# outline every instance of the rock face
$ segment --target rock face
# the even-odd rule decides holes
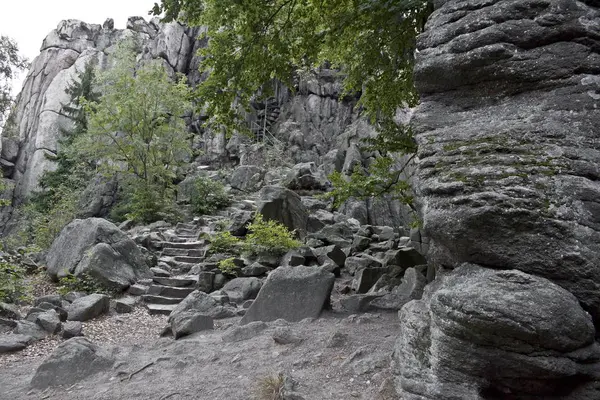
[[[47,272],[54,280],[72,273],[76,275],[86,274],[105,286],[120,289],[125,288],[139,279],[150,277],[151,273],[143,255],[135,242],[113,224],[103,219],[95,218],[91,218],[83,220],[77,219],[67,225],[61,232],[52,245],[47,256]]]
[[[45,389],[49,387],[62,386],[69,386],[94,374],[109,368],[113,364],[114,359],[109,353],[90,342],[84,338],[72,338],[60,344],[52,354],[39,366],[34,375],[31,382],[32,387],[39,389]]]
[[[16,104],[15,126],[2,132],[0,167],[16,184],[14,195],[17,205],[38,187],[38,181],[43,171],[53,169],[55,164],[50,158],[56,154],[62,129],[71,129],[73,122],[61,112],[63,104],[69,104],[69,95],[65,93],[66,86],[75,79],[89,61],[93,61],[103,68],[106,64],[107,58],[117,41],[125,37],[135,37],[141,44],[143,57],[161,59],[170,74],[177,72],[187,74],[190,82],[198,82],[199,72],[192,65],[192,56],[201,43],[196,40],[199,30],[185,27],[178,23],[163,24],[157,19],[147,22],[141,17],[131,17],[125,30],[114,30],[114,24],[106,23],[102,26],[75,20],[63,20],[45,39],[41,47],[41,54],[34,59]],[[87,211],[102,208],[107,196],[106,191],[89,200]]]
[[[581,399],[598,397],[587,384],[597,378],[599,370],[595,327],[600,326],[600,142],[597,128],[600,124],[600,9],[597,2],[567,0],[485,1],[450,1],[436,1],[436,8],[418,42],[418,54],[415,77],[422,101],[413,118],[420,151],[415,185],[424,223],[424,232],[430,239],[429,261],[450,269],[467,262],[481,265],[457,268],[447,279],[426,289],[425,299],[408,303],[401,311],[403,322],[396,349],[398,390],[402,399],[435,399],[548,398]]]

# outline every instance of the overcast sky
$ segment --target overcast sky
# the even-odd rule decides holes
[[[3,2],[0,14],[0,34],[13,38],[17,43],[22,54],[31,60],[37,56],[43,40],[51,30],[55,29],[60,21],[64,19],[78,19],[90,23],[102,24],[107,18],[114,18],[116,28],[125,28],[128,16],[143,16],[146,20],[150,19],[148,12],[157,0],[102,0],[98,1],[82,0],[12,0]],[[13,85],[17,93],[21,89],[23,77]]]

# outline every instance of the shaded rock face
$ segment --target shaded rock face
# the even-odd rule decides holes
[[[514,268],[548,278],[574,293],[598,323],[600,318],[600,144],[597,128],[600,124],[600,40],[599,35],[600,9],[577,1],[512,1],[464,2],[448,1],[431,16],[427,32],[420,37],[416,81],[422,95],[422,104],[415,115],[420,162],[416,184],[422,206],[425,230],[431,239],[430,258],[442,265],[451,266],[471,262],[495,268]]]
[[[548,398],[575,399],[597,398],[592,382],[597,381],[600,371],[596,329],[600,324],[600,139],[597,128],[600,124],[600,10],[598,3],[567,0],[485,1],[436,1],[436,8],[418,42],[419,51],[415,71],[416,82],[422,101],[413,118],[419,149],[415,188],[424,223],[424,234],[430,237],[428,259],[439,266],[457,269],[427,287],[423,299],[409,302],[401,311],[402,326],[395,353],[398,391],[403,399],[443,399]],[[479,264],[460,267],[464,263]]]

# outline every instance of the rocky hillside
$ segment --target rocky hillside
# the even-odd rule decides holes
[[[92,343],[82,337],[66,340],[49,355],[18,363],[0,375],[12,398],[24,398],[30,389],[49,398],[85,398],[101,393],[102,398],[195,398],[246,398],[271,363],[289,378],[281,377],[281,399],[340,399],[344,398],[424,400],[478,399],[594,400],[600,398],[600,132],[600,4],[596,1],[556,0],[436,0],[424,34],[419,36],[415,80],[422,102],[411,117],[419,148],[413,184],[423,228],[411,231],[400,205],[386,199],[348,202],[338,211],[313,195],[328,188],[327,172],[349,170],[376,155],[361,151],[356,140],[376,134],[358,115],[354,99],[342,99],[335,71],[325,69],[298,78],[295,95],[281,87],[267,103],[256,103],[247,123],[264,137],[259,143],[237,136],[229,138],[197,128],[199,116],[190,116],[190,128],[203,155],[190,162],[188,178],[180,184],[181,196],[195,174],[219,175],[218,167],[231,167],[221,178],[237,197],[233,205],[220,213],[175,226],[117,227],[96,219],[75,222],[64,230],[48,255],[50,273],[86,270],[127,290],[136,300],[112,300],[97,294],[43,299],[21,319],[20,310],[5,309],[1,348],[17,350],[72,331],[65,321],[116,319],[118,313],[144,304],[143,312],[164,313],[164,339],[142,342]],[[53,166],[42,154],[55,151],[60,124],[66,122],[59,112],[67,71],[79,69],[88,53],[104,58],[117,37],[136,35],[144,39],[144,57],[158,57],[196,83],[194,50],[203,44],[192,39],[198,31],[133,18],[124,32],[68,20],[48,37],[19,99],[17,136],[3,138],[2,163],[4,174],[16,184],[13,198],[16,204],[35,188],[40,171]],[[234,257],[230,265],[240,276],[231,280],[217,268],[223,257],[206,253],[213,234],[221,229],[242,238],[255,210],[296,230],[304,245],[279,259]],[[106,260],[130,265],[123,277],[102,267]],[[132,247],[141,254],[132,262],[120,249]],[[75,333],[93,337],[92,322]],[[75,246],[80,254],[62,261]],[[87,365],[80,372],[72,365]]]

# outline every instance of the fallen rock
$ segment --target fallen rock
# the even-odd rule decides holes
[[[262,286],[262,281],[255,277],[245,277],[243,278],[236,278],[226,283],[221,290],[227,294],[230,300],[235,303],[241,303],[246,300],[255,299]]]
[[[66,386],[72,385],[95,374],[109,369],[115,361],[111,354],[84,338],[72,338],[60,344],[54,351],[37,369],[31,381],[31,386],[37,389],[43,390],[49,387]]]
[[[136,302],[136,299],[133,297],[123,297],[121,298],[116,300],[115,303],[115,311],[118,313],[128,313],[132,312]]]
[[[92,294],[87,296],[76,299],[67,309],[68,315],[67,320],[72,321],[86,321],[94,318],[108,312],[110,305],[110,299],[107,295],[99,294]]]
[[[145,258],[140,249],[132,239],[110,222],[99,218],[89,218],[84,220],[77,219],[68,224],[54,241],[47,255],[47,272],[52,279],[57,279],[72,274],[78,276],[84,274],[92,278],[102,286],[123,290],[140,279],[147,278],[152,276]]]
[[[355,277],[353,281],[353,288],[356,293],[367,293],[387,270],[386,268],[370,267],[360,269],[355,273]]]
[[[25,348],[30,343],[35,340],[31,336],[20,334],[5,334],[0,336],[0,354],[12,352],[19,351]]]
[[[34,306],[39,306],[43,303],[48,303],[56,307],[62,307],[62,299],[60,295],[44,295],[46,296],[41,296],[36,298],[34,301]]]
[[[14,334],[18,334],[28,336],[35,340],[39,340],[43,339],[48,336],[48,332],[35,323],[30,321],[22,320],[18,320],[20,321],[16,321],[16,326],[13,331]]]
[[[17,306],[13,304],[11,304],[0,302],[0,317],[10,319],[20,319],[21,317]]]
[[[305,318],[314,318],[318,317],[322,309],[329,301],[330,295],[336,276],[317,267],[297,266],[299,267],[280,267],[273,271],[268,277],[255,300],[242,319],[240,324],[246,324],[253,321],[271,321],[281,318],[291,322],[299,321]]]
[[[273,269],[269,267],[261,264],[257,262],[255,262],[250,265],[246,267],[242,268],[242,273],[244,276],[251,277],[257,277],[265,275],[270,271]]]
[[[190,311],[176,313],[170,320],[170,324],[172,335],[176,339],[201,331],[214,329],[214,324],[213,319],[211,316]]]
[[[279,222],[286,226],[289,230],[295,231],[301,239],[305,237],[307,231],[308,213],[305,207],[302,203],[300,196],[294,192],[285,188],[277,186],[265,186],[260,193],[260,200],[257,212],[263,215],[265,220],[274,220]]]
[[[197,290],[195,290],[182,300],[169,315],[168,322],[172,321],[178,314],[190,312],[198,314],[208,315],[215,319],[219,319],[231,317],[235,315],[235,312],[228,307],[223,306],[212,296],[204,292]]]
[[[68,321],[63,324],[62,329],[61,335],[64,339],[68,339],[74,337],[83,336],[82,330],[83,328],[82,323],[79,321]]]
[[[268,326],[265,322],[259,321],[254,321],[240,326],[236,326],[232,327],[225,332],[222,337],[223,341],[228,343],[241,341],[248,340],[258,335],[268,328]]]
[[[276,327],[272,334],[273,339],[275,343],[283,345],[300,343],[303,339],[297,335],[288,327]]]
[[[290,190],[324,191],[332,185],[331,184],[323,172],[319,170],[314,162],[295,164],[284,178],[282,184]]]
[[[405,272],[400,285],[392,290],[391,293],[385,293],[380,297],[371,302],[371,306],[378,309],[395,310],[399,310],[407,303],[412,300],[420,299],[427,282],[426,277],[415,268],[408,268]]]
[[[36,321],[34,321],[46,331],[51,334],[55,334],[59,332],[61,328],[61,321],[57,312],[53,308],[37,315]]]

